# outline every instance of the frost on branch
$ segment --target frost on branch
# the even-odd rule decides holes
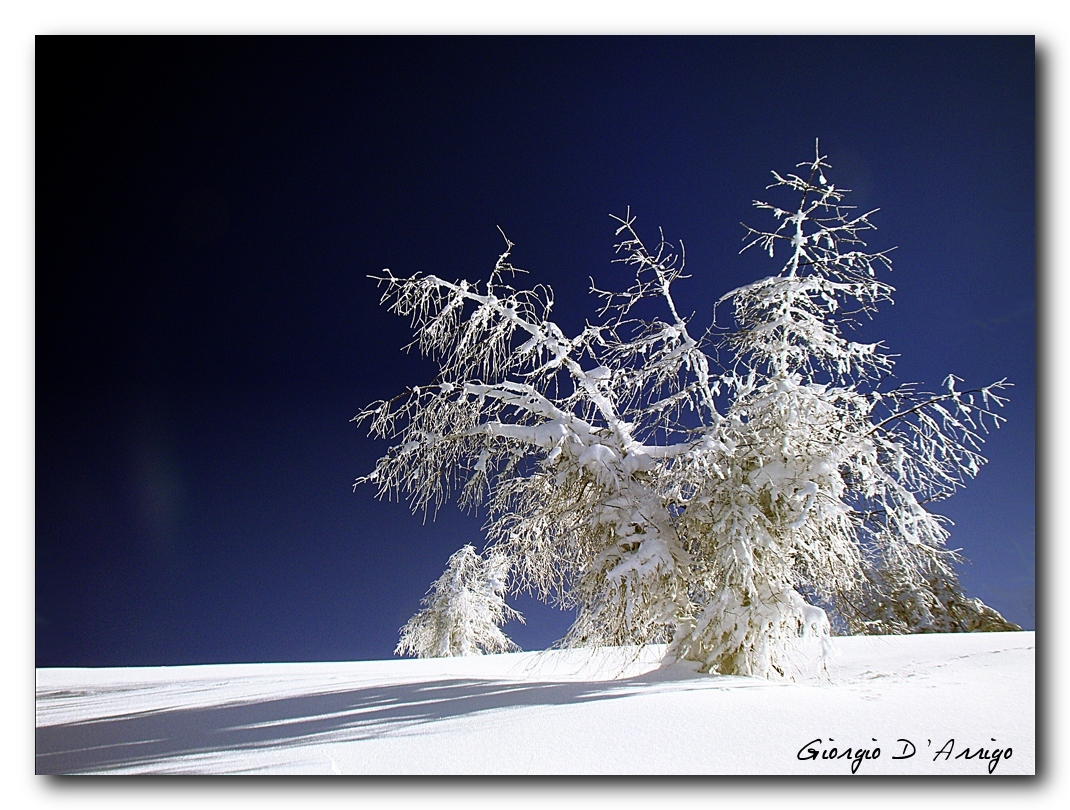
[[[433,585],[422,601],[423,609],[411,618],[402,629],[396,654],[410,654],[421,658],[461,656],[515,651],[519,649],[500,629],[500,625],[512,619],[523,620],[519,614],[503,602],[510,561],[499,553],[492,553],[483,560],[471,545],[466,545],[449,558],[446,571]]]
[[[800,174],[774,175],[770,191],[786,198],[785,204],[754,203],[774,221],[765,229],[747,227],[746,247],[784,258],[778,273],[727,293],[717,304],[732,320],[694,336],[673,295],[675,283],[686,278],[683,254],[662,238],[651,248],[638,235],[630,212],[617,219],[617,263],[632,274],[622,293],[592,288],[599,301],[598,319],[570,338],[551,319],[554,295],[548,287],[515,288],[510,242],[486,282],[450,281],[435,275],[379,276],[389,308],[412,321],[417,347],[440,365],[436,379],[366,408],[355,418],[392,445],[363,482],[375,483],[381,496],[404,495],[413,509],[436,509],[454,494],[465,507],[488,506],[488,547],[510,561],[514,587],[578,610],[565,645],[669,644],[667,657],[698,661],[705,671],[764,676],[789,675],[799,639],[830,632],[906,632],[1016,628],[983,604],[963,596],[954,569],[946,522],[929,507],[950,495],[985,464],[979,450],[987,432],[1000,424],[1006,381],[966,391],[952,375],[936,393],[910,385],[888,386],[894,362],[881,344],[853,342],[847,332],[892,297],[893,288],[877,277],[892,265],[887,251],[869,252],[863,237],[874,229],[869,217],[844,203],[846,191],[825,180],[829,166],[818,152]]]

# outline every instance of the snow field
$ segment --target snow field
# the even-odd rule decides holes
[[[184,667],[37,670],[36,773],[466,774],[832,774],[944,774],[988,775],[994,750],[1009,751],[994,763],[994,775],[1035,773],[1035,633],[1023,632],[835,638],[827,675],[788,682],[697,674],[689,663],[659,668],[661,648],[589,652],[573,650],[435,659],[331,663],[217,665]],[[914,746],[914,756],[897,760],[906,739]]]

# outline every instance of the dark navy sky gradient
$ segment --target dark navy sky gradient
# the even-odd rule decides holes
[[[936,386],[951,371],[975,386],[1007,376],[1015,383],[1006,427],[991,438],[982,476],[939,510],[956,520],[951,543],[973,561],[961,571],[967,589],[1027,628],[1034,627],[1035,368],[1034,45],[1031,38],[539,38],[111,39],[38,37],[36,51],[36,655],[38,667],[385,658],[451,551],[468,542],[482,546],[481,519],[448,507],[433,523],[350,485],[386,449],[348,421],[364,404],[430,378],[432,365],[399,349],[410,339],[407,323],[382,311],[370,272],[433,272],[451,278],[484,278],[502,248],[499,225],[516,244],[513,261],[556,289],[561,326],[574,330],[591,311],[588,275],[605,287],[628,283],[612,264],[612,214],[631,206],[642,234],[684,241],[693,278],[679,292],[703,325],[719,295],[780,267],[757,253],[740,256],[742,222],[764,223],[750,205],[770,176],[812,156],[815,136],[832,164],[831,181],[856,190],[855,204],[881,208],[871,247],[894,247],[896,300],[861,335],[901,353],[898,376]],[[528,624],[507,629],[525,649],[544,648],[567,628],[568,615],[520,598]]]

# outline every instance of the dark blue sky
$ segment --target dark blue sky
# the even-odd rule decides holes
[[[36,51],[36,654],[39,667],[384,658],[451,552],[468,541],[481,546],[480,518],[445,509],[434,524],[351,486],[385,448],[348,421],[364,404],[431,377],[430,364],[398,350],[410,339],[406,323],[382,311],[370,272],[432,272],[452,278],[485,276],[501,249],[499,225],[516,244],[513,261],[556,289],[558,321],[575,328],[592,311],[587,276],[605,286],[626,283],[613,269],[611,215],[631,206],[641,232],[684,241],[692,273],[684,298],[702,323],[720,294],[779,268],[757,253],[740,256],[742,222],[761,223],[749,202],[762,194],[770,173],[809,158],[819,136],[836,184],[856,189],[855,204],[881,208],[871,246],[894,252],[896,299],[863,334],[901,354],[897,376],[937,386],[949,371],[976,386],[1007,376],[1014,384],[1005,427],[985,447],[991,462],[971,485],[937,510],[955,520],[951,543],[972,561],[961,570],[967,589],[1027,628],[1034,628],[1035,372],[1034,42],[1022,38],[534,38],[114,39],[38,37]],[[507,629],[525,649],[541,648],[562,635],[569,617],[521,598],[528,624]]]

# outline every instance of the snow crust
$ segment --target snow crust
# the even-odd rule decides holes
[[[1035,636],[1034,632],[833,637],[827,675],[791,682],[699,674],[690,662],[659,666],[665,648],[548,651],[453,658],[335,663],[250,664],[144,668],[38,669],[36,675],[36,773],[343,774],[850,774],[861,749],[855,776],[878,774],[1033,774],[1035,770]],[[900,760],[906,739],[917,753]]]

